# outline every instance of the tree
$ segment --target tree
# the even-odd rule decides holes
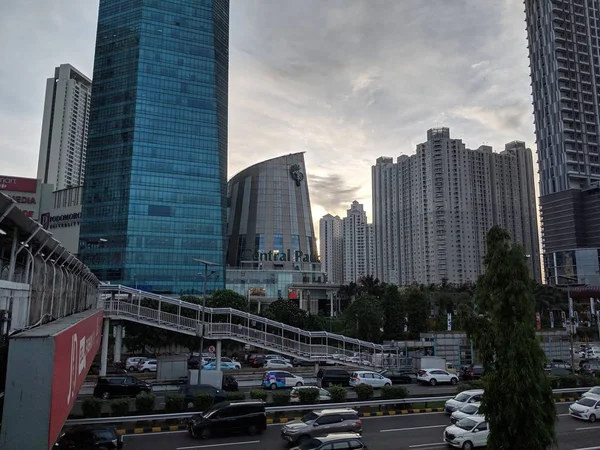
[[[383,295],[384,289],[378,278],[376,278],[372,275],[368,275],[360,278],[358,288],[360,295],[366,295],[371,296],[379,298]]]
[[[272,320],[286,324],[298,328],[304,328],[307,318],[306,312],[298,307],[295,303],[289,300],[277,300],[269,305],[264,313],[264,316]]]
[[[405,314],[405,306],[397,286],[393,285],[387,285],[381,299],[383,318],[383,334],[382,338],[385,340],[400,340],[404,338]]]
[[[248,299],[242,295],[228,289],[215,290],[207,300],[207,307],[216,308],[231,308],[246,312],[249,310]]]
[[[486,270],[477,283],[477,300],[484,314],[470,322],[469,333],[473,338],[475,347],[482,358],[486,373],[484,380],[485,395],[482,400],[482,412],[486,417],[490,427],[488,446],[490,450],[510,449],[515,450],[546,450],[556,443],[554,427],[556,420],[554,402],[548,378],[544,371],[544,353],[536,339],[535,330],[535,308],[534,283],[529,277],[525,254],[522,248],[513,244],[507,231],[495,226],[489,232],[486,239],[487,249],[485,259]]]
[[[426,332],[428,329],[428,321],[430,310],[430,302],[428,296],[424,290],[417,286],[411,286],[404,292],[408,330],[408,336],[412,339],[420,339],[420,332]]]
[[[346,333],[359,339],[374,342],[379,342],[381,335],[381,329],[383,325],[383,309],[382,311],[380,300],[374,297],[367,296],[363,296],[353,302],[344,314],[346,325]]]

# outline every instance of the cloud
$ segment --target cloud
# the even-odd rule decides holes
[[[311,192],[311,203],[316,202],[327,211],[340,211],[348,208],[350,203],[355,199],[361,188],[361,185],[349,185],[348,182],[353,180],[337,173],[330,173],[324,176],[312,175],[308,181]]]

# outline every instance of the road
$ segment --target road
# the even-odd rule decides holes
[[[447,447],[442,441],[443,429],[449,425],[449,417],[443,413],[426,413],[422,414],[368,418],[363,418],[363,439],[368,446],[378,450],[440,450]],[[285,449],[287,446],[279,435],[281,425],[271,425],[263,435],[256,437],[243,436],[224,438],[217,438],[204,441],[191,438],[187,432],[172,432],[125,436],[125,450],[143,450],[151,448],[155,450],[200,450],[204,449],[243,450]],[[556,405],[559,418],[556,429],[559,443],[558,450],[585,450],[600,449],[600,425],[579,421],[568,416],[566,404]]]

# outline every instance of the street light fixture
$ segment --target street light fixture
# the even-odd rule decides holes
[[[203,350],[205,330],[205,319],[206,297],[207,288],[208,268],[210,266],[216,266],[219,264],[212,262],[196,258],[193,258],[194,261],[204,265],[204,276],[203,289],[202,312],[202,322],[200,330],[200,353],[202,354]]]
[[[574,359],[574,319],[574,312],[573,301],[570,294],[570,282],[573,281],[578,282],[577,278],[561,275],[557,275],[557,278],[561,278],[566,280],[567,282],[568,308],[569,306],[569,328],[570,348],[571,370],[573,374],[575,374]]]

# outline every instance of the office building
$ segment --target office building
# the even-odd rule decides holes
[[[79,250],[79,242],[82,202],[83,186],[78,186],[52,192],[52,203],[49,202],[44,204],[40,218],[40,222],[44,228],[52,232],[54,238],[58,240],[70,253],[77,254]]]
[[[327,214],[319,220],[320,234],[319,232],[320,258],[323,272],[327,274],[327,282],[337,284],[343,283],[343,256],[344,252],[343,241],[343,228],[342,219],[338,216]]]
[[[208,293],[225,286],[225,249],[227,177],[228,63],[229,0],[174,0],[167,2],[123,0],[100,0],[94,71],[94,78],[80,236],[80,256],[101,280],[169,294],[189,294],[202,292],[204,266],[195,258],[213,263],[207,282]]]
[[[367,217],[363,205],[354,200],[347,212],[346,216],[343,220],[344,272],[344,284],[356,282],[362,277],[368,275],[367,270],[368,259],[367,254]]]
[[[540,208],[545,274],[545,281],[555,284],[577,283],[600,284],[600,235],[597,231],[600,220],[600,211],[597,207],[600,184],[600,159],[598,141],[600,122],[599,107],[600,63],[598,59],[600,26],[598,16],[600,5],[596,0],[575,0],[551,1],[525,0],[525,7],[539,170],[540,182]]]
[[[475,150],[468,149],[460,139],[452,139],[448,128],[429,129],[427,142],[418,145],[415,156],[401,155],[394,164],[390,158],[379,158],[372,170],[374,187],[373,194],[374,223],[376,247],[385,249],[381,255],[376,252],[376,274],[382,281],[407,285],[413,283],[438,284],[445,280],[455,283],[475,282],[484,269],[485,238],[492,225],[499,225],[508,230],[515,241],[523,245],[529,260],[531,275],[539,281],[539,252],[531,151],[521,142],[509,143],[503,153],[493,153],[490,146],[482,146]],[[385,272],[385,267],[393,267],[394,271]]]
[[[69,187],[82,185],[84,179],[91,97],[92,81],[82,73],[69,64],[63,64],[55,68],[54,77],[47,79],[38,166],[37,176],[43,183],[52,184],[55,190],[61,190]]]

